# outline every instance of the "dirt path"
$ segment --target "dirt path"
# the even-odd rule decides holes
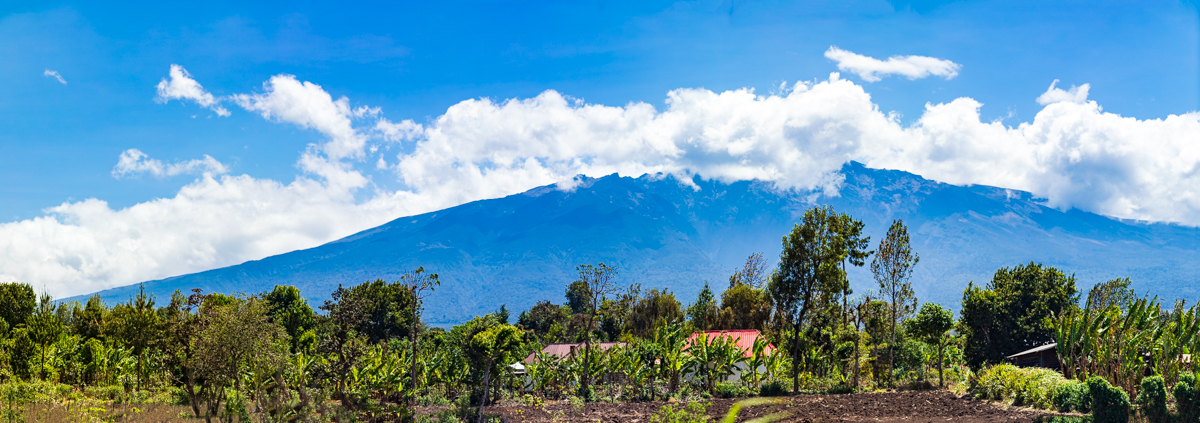
[[[785,403],[777,405],[766,405],[743,409],[737,421],[742,422],[758,417],[781,412],[790,414],[780,422],[944,422],[1031,422],[1037,416],[1046,413],[960,398],[946,391],[925,391],[921,392],[900,392],[829,395],[803,395],[781,398]],[[504,416],[509,422],[646,422],[666,403],[660,402],[628,403],[592,403],[577,412],[566,402],[552,402],[541,407],[519,406],[505,406],[487,407],[485,413]],[[707,411],[714,419],[723,417],[735,400],[715,399]]]

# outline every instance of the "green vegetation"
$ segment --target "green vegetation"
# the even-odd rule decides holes
[[[1080,306],[1073,276],[1035,262],[998,270],[986,287],[967,287],[959,319],[939,304],[919,304],[909,280],[919,260],[903,222],[894,221],[874,252],[869,250],[862,223],[827,206],[809,209],[784,238],[778,267],[770,270],[761,254],[751,254],[720,294],[709,285],[687,306],[666,288],[644,289],[607,264],[580,265],[577,279],[563,282],[564,302],[541,301],[511,322],[507,307],[449,328],[428,327],[421,319],[425,298],[438,294],[439,276],[419,268],[393,281],[375,280],[337,289],[315,310],[295,287],[279,286],[260,294],[178,293],[163,299],[141,292],[126,302],[110,306],[93,296],[85,302],[57,302],[22,283],[0,283],[0,392],[3,420],[123,421],[192,419],[214,421],[485,421],[488,405],[505,401],[534,404],[567,399],[579,413],[587,401],[677,401],[656,413],[655,421],[706,421],[704,401],[710,398],[772,397],[794,392],[850,392],[891,387],[928,388],[936,374],[939,386],[971,390],[976,397],[1047,410],[1092,413],[1095,421],[1198,419],[1200,398],[1190,355],[1200,349],[1200,308],[1164,308],[1156,299],[1138,298],[1123,278],[1097,285]],[[1056,340],[1063,372],[1001,364],[1005,356]],[[868,265],[879,290],[851,297],[847,267]],[[747,330],[754,342],[741,342],[725,330]],[[442,407],[435,414],[416,416],[416,408],[429,405]],[[750,398],[743,406],[762,404],[763,398]]]
[[[972,387],[978,398],[999,401],[1006,401],[1018,406],[1028,406],[1047,410],[1060,409],[1059,400],[1072,404],[1072,400],[1059,397],[1065,392],[1070,392],[1072,383],[1055,370],[1040,368],[1021,368],[1008,364],[1000,364],[989,368],[981,372]]]

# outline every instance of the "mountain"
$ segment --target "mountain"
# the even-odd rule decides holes
[[[779,255],[782,238],[807,208],[824,203],[864,221],[874,249],[894,218],[906,221],[915,251],[921,256],[912,280],[918,298],[957,308],[967,282],[986,283],[998,268],[1037,261],[1076,275],[1082,292],[1093,284],[1117,277],[1131,276],[1134,289],[1168,298],[1196,299],[1200,280],[1200,228],[1123,221],[1077,210],[1062,211],[1047,207],[1029,193],[984,186],[957,186],[928,180],[906,172],[871,169],[852,161],[840,170],[845,179],[838,196],[819,196],[812,192],[780,191],[763,182],[722,183],[695,178],[688,184],[667,176],[579,178],[570,190],[552,185],[501,198],[473,202],[435,212],[405,217],[324,245],[203,272],[146,282],[144,288],[161,298],[197,287],[209,292],[264,292],[276,284],[297,285],[316,307],[340,284],[351,285],[379,278],[391,280],[419,266],[440,274],[442,283],[428,300],[424,319],[436,325],[454,324],[507,305],[508,310],[525,310],[541,299],[562,303],[566,284],[575,279],[575,265],[603,262],[618,268],[621,283],[640,283],[643,288],[669,288],[684,303],[692,301],[706,281],[719,293],[748,254],[760,252],[773,261]],[[861,294],[875,286],[865,267],[850,270],[852,289]],[[128,300],[139,288],[134,285],[99,292],[109,304]]]

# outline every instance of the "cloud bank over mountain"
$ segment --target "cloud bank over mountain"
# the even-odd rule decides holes
[[[99,199],[66,202],[35,219],[0,224],[0,280],[28,281],[63,296],[238,263],[327,242],[402,216],[431,211],[479,199],[498,197],[585,175],[665,173],[687,182],[695,175],[724,182],[757,179],[774,183],[776,187],[836,196],[841,166],[852,159],[871,167],[903,170],[952,184],[983,184],[1030,191],[1055,208],[1076,208],[1120,218],[1200,225],[1200,112],[1143,120],[1106,113],[1097,102],[1087,100],[1088,84],[1063,91],[1053,85],[1037,99],[1046,106],[1030,121],[1014,126],[980,120],[980,103],[970,97],[926,106],[924,114],[912,124],[903,125],[897,115],[880,110],[863,87],[832,73],[828,79],[793,83],[774,95],[758,95],[752,88],[721,92],[685,87],[669,92],[661,110],[645,102],[616,106],[593,104],[551,90],[525,99],[470,99],[451,106],[444,114],[425,122],[387,119],[384,111],[334,96],[317,84],[278,74],[264,83],[261,91],[220,97],[210,94],[182,67],[175,64],[158,88],[158,101],[185,100],[225,116],[233,105],[270,121],[319,131],[326,140],[297,151],[300,174],[289,183],[236,174],[211,156],[167,165],[131,148],[120,157],[113,176],[144,172],[155,175],[200,174],[174,196],[115,210]],[[372,184],[362,166],[391,170],[402,188],[388,191]],[[953,77],[953,71],[930,71],[934,76]]]

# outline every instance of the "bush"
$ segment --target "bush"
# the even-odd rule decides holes
[[[1019,368],[1010,364],[1000,364],[984,370],[976,381],[974,387],[977,398],[1001,401],[1012,401],[1013,405],[1024,406],[1030,406],[1043,409],[1051,409],[1056,407],[1055,397],[1061,386],[1071,383],[1055,370],[1040,368]]]
[[[732,398],[745,397],[750,395],[750,389],[740,383],[720,382],[715,385],[716,396],[722,398]]]
[[[1174,387],[1173,391],[1175,398],[1178,415],[1178,420],[1182,422],[1195,422],[1200,420],[1200,392],[1198,392],[1195,374],[1191,372],[1181,372],[1179,375],[1179,380]]]
[[[1093,421],[1090,416],[1039,416],[1033,421],[1036,423],[1089,423]]]
[[[650,423],[705,423],[709,420],[706,411],[707,405],[697,401],[692,401],[685,406],[677,407],[670,405],[665,405],[654,415],[650,419]]]
[[[782,382],[777,380],[772,380],[762,385],[759,391],[759,395],[765,397],[786,395],[787,391]]]
[[[1141,381],[1141,391],[1136,399],[1138,405],[1141,413],[1145,417],[1149,423],[1170,423],[1170,416],[1167,409],[1167,395],[1165,383],[1162,377],[1158,375],[1147,377]]]
[[[1076,381],[1069,381],[1064,384],[1060,385],[1054,395],[1053,401],[1055,409],[1061,412],[1071,412],[1090,413],[1090,402],[1088,388],[1085,383]]]
[[[1088,388],[1092,403],[1093,419],[1094,423],[1125,423],[1129,422],[1130,401],[1127,394],[1120,388],[1112,386],[1104,379],[1093,375],[1087,381]]]

